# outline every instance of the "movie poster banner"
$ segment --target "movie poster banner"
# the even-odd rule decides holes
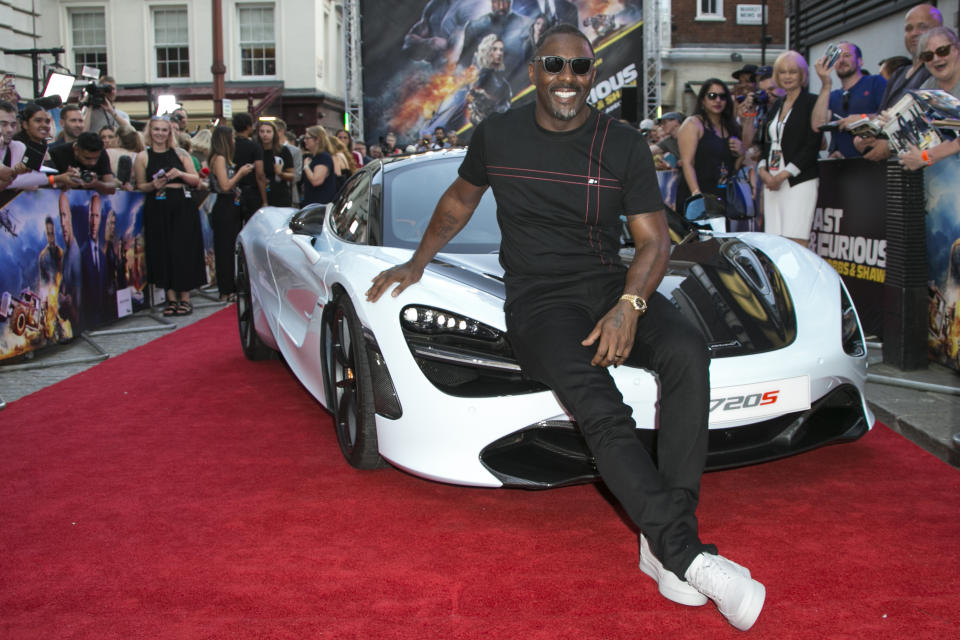
[[[928,333],[928,350],[931,360],[960,371],[960,276],[960,156],[951,156],[924,170],[926,205],[926,238],[930,301]]]
[[[538,36],[549,26],[561,22],[575,25],[590,38],[596,52],[597,78],[588,102],[605,112],[619,118],[622,87],[640,81],[642,54],[642,3],[638,0],[555,0],[551,3],[532,0],[421,0],[401,3],[390,0],[361,0],[365,135],[369,144],[381,142],[389,131],[397,136],[397,147],[420,143],[441,126],[447,132],[457,132],[460,145],[468,142],[473,127],[491,114],[534,99],[526,68]]]
[[[43,189],[19,193],[0,210],[0,361],[45,346],[69,341],[81,332],[144,308],[145,266],[142,220],[143,193],[121,192],[106,197],[87,190],[64,191]]]
[[[886,168],[884,164],[858,159],[821,161],[818,201],[809,243],[809,248],[832,265],[841,276],[854,302],[864,330],[867,335],[881,336],[883,317],[883,287],[886,275],[886,242],[884,189],[879,187],[885,184]]]

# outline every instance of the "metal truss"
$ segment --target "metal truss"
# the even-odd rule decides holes
[[[345,80],[344,103],[345,111],[348,115],[350,132],[354,140],[364,140],[362,63],[361,48],[362,43],[361,30],[361,16],[359,0],[345,0],[342,4],[344,44],[344,76]]]
[[[645,0],[643,8],[643,45],[644,49],[643,100],[643,118],[656,118],[658,109],[661,104],[661,71],[660,0]]]

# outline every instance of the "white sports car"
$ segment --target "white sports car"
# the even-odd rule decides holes
[[[375,468],[388,462],[421,477],[468,486],[546,488],[598,480],[597,470],[575,423],[548,388],[524,375],[513,356],[504,321],[502,269],[498,261],[499,234],[493,197],[488,192],[468,225],[429,266],[419,284],[370,304],[364,296],[376,274],[411,257],[443,191],[453,180],[464,154],[460,149],[371,163],[353,176],[333,204],[302,209],[264,208],[252,217],[237,240],[238,321],[243,350],[251,360],[281,354],[302,384],[333,414],[339,444],[348,462],[359,468]],[[874,424],[865,400],[866,350],[857,314],[838,274],[819,257],[789,240],[761,233],[715,234],[678,227],[669,270],[659,289],[705,334],[712,353],[709,470],[754,463],[860,437]],[[634,411],[639,437],[655,452],[657,384],[648,370],[621,367],[609,370]]]

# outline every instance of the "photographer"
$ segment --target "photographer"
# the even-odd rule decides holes
[[[99,132],[103,127],[108,126],[115,129],[118,136],[129,130],[133,130],[128,114],[112,105],[116,95],[116,81],[110,76],[104,76],[99,83],[93,82],[89,83],[85,89],[82,103],[84,128],[85,131]]]
[[[82,132],[74,144],[49,148],[49,162],[59,173],[54,179],[57,185],[63,188],[73,188],[92,189],[103,195],[113,194],[116,190],[117,182],[110,167],[110,160],[100,136],[92,131]]]

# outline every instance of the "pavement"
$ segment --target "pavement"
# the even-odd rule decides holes
[[[880,343],[868,343],[868,381],[866,385],[867,400],[878,420],[954,467],[960,468],[960,434],[960,373],[933,363],[918,370],[904,371],[883,362]],[[47,349],[0,364],[0,408],[115,356],[204,318],[228,306],[218,301],[215,287],[193,293],[194,311],[190,316],[163,317],[158,311],[145,310],[119,320],[100,330],[86,333],[79,339],[63,347]]]

